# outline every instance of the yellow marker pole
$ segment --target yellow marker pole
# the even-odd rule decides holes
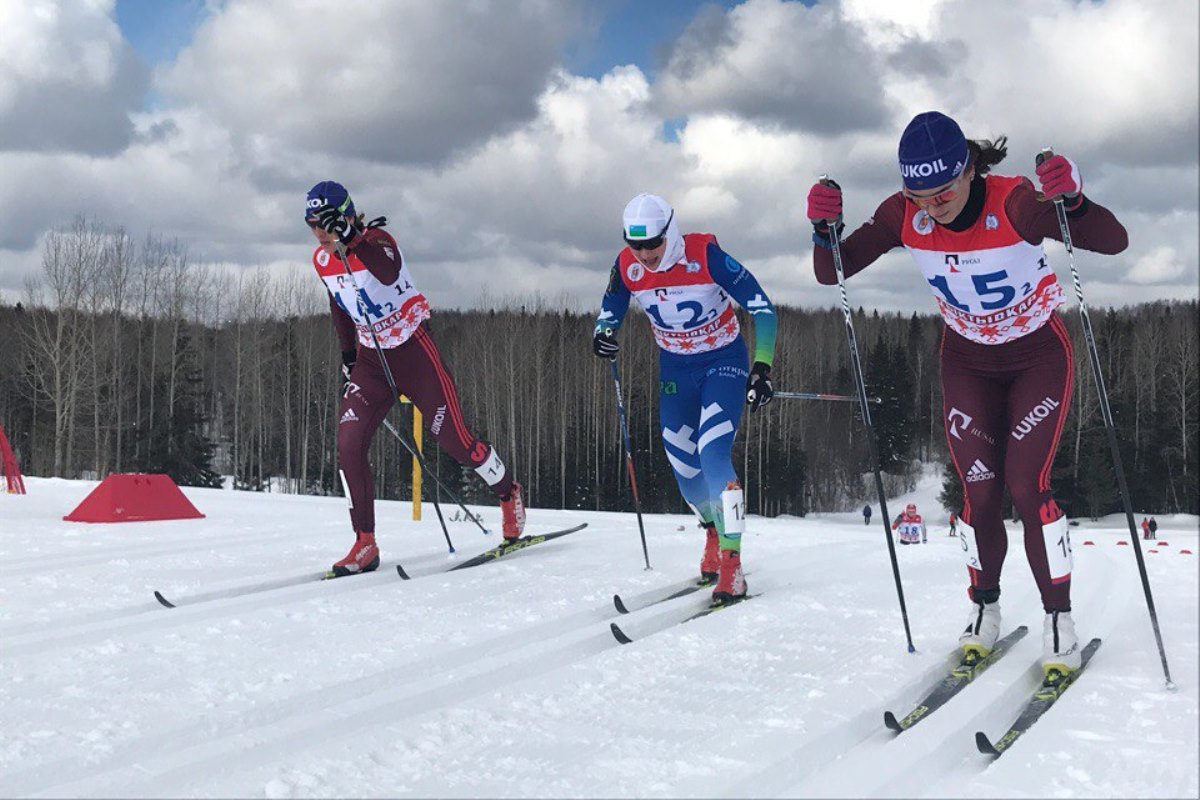
[[[422,472],[419,460],[414,456],[412,460],[412,466],[413,476],[412,481],[413,491],[412,512],[414,521],[421,521]],[[413,435],[417,452],[423,454],[423,433],[422,414],[414,404],[413,409]]]
[[[422,519],[421,501],[422,497],[422,472],[418,458],[415,454],[412,459],[412,519],[417,522]],[[412,405],[413,421],[413,435],[416,452],[423,453],[423,428],[421,411],[406,397],[401,394],[399,402]]]

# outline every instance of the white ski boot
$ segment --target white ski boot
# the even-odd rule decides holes
[[[1047,613],[1044,619],[1042,667],[1047,681],[1053,682],[1078,670],[1081,665],[1081,652],[1072,617],[1070,612],[1057,611]]]
[[[966,627],[959,639],[964,661],[972,663],[979,661],[988,655],[994,646],[999,636],[1001,617],[1001,611],[998,601],[990,603],[973,603]]]

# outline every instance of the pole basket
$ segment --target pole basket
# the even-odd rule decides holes
[[[2,470],[5,481],[6,492],[13,494],[22,494],[26,493],[21,473],[17,462],[4,431],[3,426],[0,426],[0,470]]]

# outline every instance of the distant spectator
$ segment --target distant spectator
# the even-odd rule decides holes
[[[1148,519],[1144,517],[1141,523],[1141,527],[1142,531],[1143,539],[1150,539],[1151,536]]]
[[[1148,524],[1149,529],[1151,538],[1155,538],[1157,533],[1158,525],[1156,519],[1153,517],[1151,517]]]
[[[957,523],[958,519],[955,513],[951,512],[949,516],[949,536],[957,536]]]
[[[864,524],[869,525],[872,514],[872,507],[868,504],[864,506],[863,511],[862,511],[864,519]]]

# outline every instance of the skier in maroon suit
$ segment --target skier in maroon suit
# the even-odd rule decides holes
[[[477,471],[500,500],[505,540],[518,539],[526,522],[522,492],[491,445],[476,438],[465,423],[454,382],[432,338],[427,321],[431,314],[425,297],[416,288],[395,239],[383,229],[384,217],[365,225],[345,188],[334,181],[323,181],[308,192],[305,219],[319,243],[313,254],[313,266],[329,291],[332,320],[342,349],[344,388],[338,431],[338,454],[356,540],[347,556],[334,564],[331,572],[339,576],[375,570],[380,562],[375,533],[373,482],[368,458],[371,438],[397,399],[374,345],[378,342],[399,391],[411,399],[422,414],[439,445],[456,461]],[[351,276],[336,249],[339,242],[347,253]]]
[[[903,188],[883,201],[869,221],[845,238],[841,246],[846,278],[853,276],[894,247],[907,247],[934,295],[946,324],[940,349],[947,441],[965,492],[959,527],[969,566],[971,615],[960,641],[966,658],[980,658],[993,648],[1000,629],[1000,574],[1008,546],[1001,507],[1003,490],[1007,486],[1024,527],[1026,553],[1045,607],[1043,668],[1067,673],[1079,667],[1080,655],[1070,605],[1071,554],[1067,520],[1050,493],[1050,471],[1069,404],[1073,378],[1072,343],[1055,309],[1064,302],[1063,292],[1041,246],[1045,238],[1062,239],[1052,198],[1064,198],[1074,246],[1102,253],[1117,254],[1127,247],[1127,233],[1110,211],[1084,196],[1078,167],[1069,159],[1057,154],[1037,167],[1041,196],[1027,178],[988,174],[1006,155],[1005,141],[968,141],[954,120],[935,111],[915,116],[900,139],[899,158]],[[828,221],[841,218],[842,195],[835,183],[814,184],[808,196],[808,215],[815,225],[814,270],[820,283],[836,284]]]

